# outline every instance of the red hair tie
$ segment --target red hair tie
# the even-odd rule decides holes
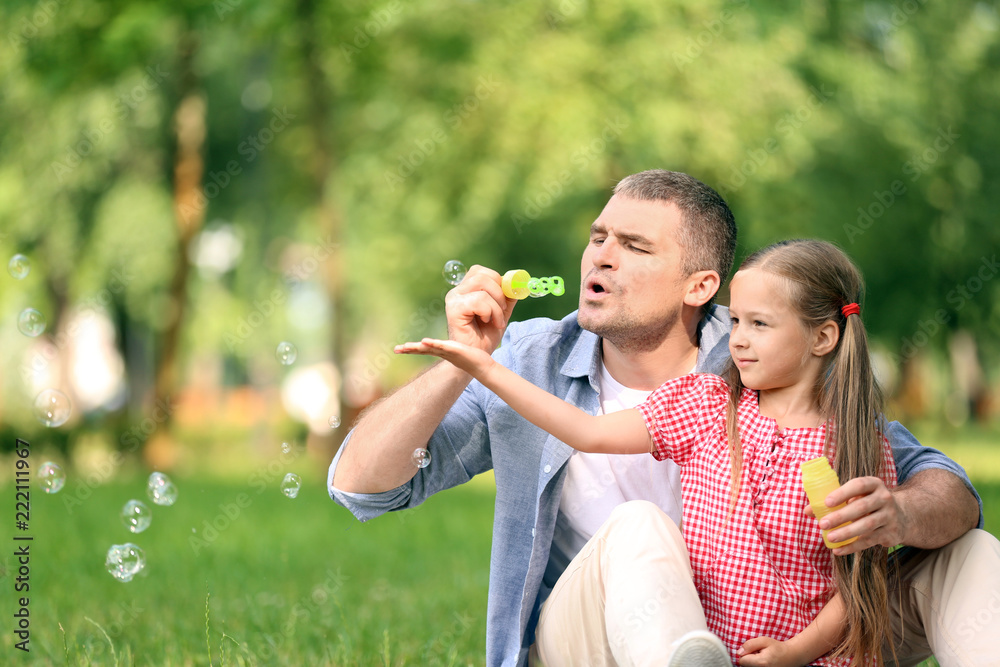
[[[860,306],[856,303],[851,303],[842,307],[841,311],[845,318],[851,315],[860,315]]]

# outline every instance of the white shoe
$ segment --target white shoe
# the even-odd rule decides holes
[[[702,630],[690,631],[672,643],[668,667],[733,667],[727,649],[718,637],[709,631]]]

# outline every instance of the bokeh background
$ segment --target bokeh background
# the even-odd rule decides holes
[[[18,651],[5,633],[3,664],[481,664],[493,490],[488,475],[407,512],[359,525],[324,495],[325,469],[358,411],[414,374],[426,361],[392,356],[393,344],[445,332],[443,265],[449,260],[566,277],[567,293],[519,303],[514,318],[559,317],[576,308],[580,258],[590,225],[622,176],[651,167],[686,171],[718,189],[732,206],[740,228],[740,256],[782,237],[819,237],[838,243],[860,264],[869,285],[863,310],[895,418],[964,464],[987,500],[987,529],[999,530],[1000,251],[1000,18],[997,1],[748,2],[535,0],[504,3],[209,0],[6,0],[0,10],[0,260],[23,254],[31,266],[25,278],[0,273],[0,479],[10,508],[0,535],[13,545],[15,438],[30,441],[32,471],[53,460],[68,474],[64,489],[49,495],[32,483],[31,654]],[[153,508],[154,524],[138,536],[127,533],[116,516],[125,500],[145,497],[145,478],[154,469],[171,475],[180,491],[176,506]],[[123,585],[102,568],[108,546],[132,540],[147,551],[145,575]],[[48,429],[35,418],[35,396],[54,387],[73,405],[65,424]],[[14,549],[4,546],[0,581],[5,628],[17,608]],[[43,334],[27,337],[17,325],[27,307],[46,321]],[[301,494],[289,500],[278,489],[287,471],[302,476]],[[296,346],[293,364],[275,358],[282,340]]]

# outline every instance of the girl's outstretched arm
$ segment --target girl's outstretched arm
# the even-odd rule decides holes
[[[593,416],[534,385],[498,363],[486,352],[454,341],[425,338],[420,343],[412,342],[396,346],[395,352],[403,354],[426,354],[442,358],[470,374],[495,393],[512,408],[528,420],[579,451],[623,454],[651,452],[652,441],[639,410],[624,410],[606,415]]]

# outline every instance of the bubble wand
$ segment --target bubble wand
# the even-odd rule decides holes
[[[558,276],[534,278],[526,271],[522,269],[514,269],[506,272],[502,278],[501,285],[503,293],[509,298],[523,300],[529,296],[538,298],[548,294],[559,296],[564,294],[565,288],[563,279]]]

